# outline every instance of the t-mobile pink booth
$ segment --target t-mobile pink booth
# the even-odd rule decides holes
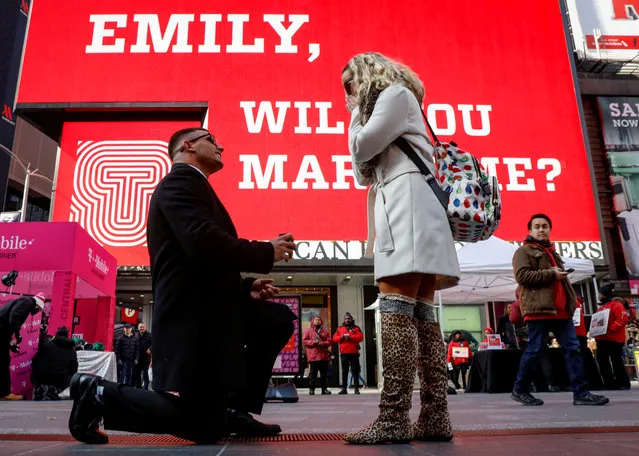
[[[44,315],[48,316],[47,333],[53,336],[58,327],[65,326],[74,334],[90,343],[101,342],[107,351],[112,351],[115,313],[115,288],[117,269],[117,261],[75,222],[26,222],[22,223],[0,223],[0,277],[13,270],[19,272],[13,288],[0,291],[0,306],[16,298],[21,294],[32,295],[42,291],[52,302],[45,305]],[[37,350],[42,318],[42,312],[28,318],[21,330],[23,341],[20,345],[20,352],[12,356],[11,370],[12,378],[12,393],[30,396],[32,387],[29,379],[31,361]]]

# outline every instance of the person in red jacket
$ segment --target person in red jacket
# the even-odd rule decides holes
[[[609,309],[608,331],[603,335],[595,337],[597,344],[597,360],[602,378],[606,389],[620,389],[625,390],[630,389],[630,381],[627,373],[625,369],[625,364],[623,358],[623,348],[625,344],[626,332],[626,328],[629,316],[627,309],[627,304],[623,298],[615,297],[601,307],[600,311]]]
[[[360,394],[359,389],[359,379],[360,371],[359,350],[360,344],[364,338],[362,331],[355,323],[351,314],[347,312],[344,316],[343,324],[336,332],[333,337],[333,342],[339,345],[342,373],[342,388],[338,394],[347,394],[349,365],[352,375],[355,394]]]
[[[580,342],[582,348],[587,345],[587,329],[585,325],[584,310],[584,305],[583,307],[584,299],[580,296],[576,296],[576,309],[573,315],[573,323],[575,327],[576,334]]]
[[[482,341],[482,343],[488,343],[488,338],[486,337],[490,334],[494,334],[494,330],[492,328],[488,327],[484,329],[484,337]]]
[[[303,344],[306,348],[306,353],[308,361],[310,365],[309,390],[309,395],[314,395],[317,379],[318,370],[320,377],[321,395],[331,394],[327,387],[327,376],[328,366],[331,354],[329,349],[332,344],[330,333],[323,325],[323,320],[318,316],[313,318],[311,327],[306,330],[303,336]]]
[[[603,389],[603,384],[598,366],[592,351],[588,348],[588,339],[587,334],[588,328],[586,325],[584,315],[585,310],[583,297],[577,296],[576,298],[577,304],[575,312],[573,315],[573,321],[581,349],[581,355],[583,360],[585,376],[588,382],[589,388],[592,390],[599,390]],[[577,314],[579,314],[578,324],[575,323]]]
[[[453,335],[454,339],[450,342],[448,347],[447,362],[452,365],[453,369],[452,378],[453,383],[456,389],[460,389],[459,380],[459,374],[462,373],[462,379],[463,389],[466,390],[466,376],[469,366],[470,359],[472,359],[472,352],[469,343],[463,338],[463,334],[459,331],[455,331]],[[459,348],[464,349],[466,350],[454,350]]]

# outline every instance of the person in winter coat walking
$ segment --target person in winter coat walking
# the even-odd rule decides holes
[[[359,344],[363,341],[364,337],[360,327],[356,325],[354,320],[351,314],[347,312],[344,316],[343,324],[336,332],[333,337],[333,342],[339,345],[340,356],[342,372],[342,388],[338,394],[347,394],[349,366],[352,375],[355,394],[360,394],[359,389],[360,362],[359,355]]]
[[[69,339],[69,330],[65,327],[60,327],[53,338],[39,347],[37,352],[32,361],[31,381],[34,386],[34,400],[60,400],[59,393],[69,387],[72,375],[76,373],[78,369],[78,361],[73,340]]]
[[[360,185],[369,186],[369,231],[367,257],[374,251],[374,275],[380,290],[379,307],[381,318],[381,362],[384,368],[384,380],[380,398],[380,414],[374,422],[360,431],[345,435],[345,441],[356,444],[402,443],[412,440],[452,440],[453,432],[448,411],[446,353],[442,337],[433,309],[434,291],[457,285],[460,275],[452,234],[446,212],[417,166],[396,144],[397,139],[405,140],[426,167],[435,175],[433,156],[434,149],[427,135],[421,107],[424,96],[424,85],[411,69],[378,53],[365,53],[353,57],[342,71],[341,80],[346,96],[347,109],[352,113],[349,131],[349,148],[356,180]],[[421,410],[417,421],[413,426],[409,415],[416,369],[419,375]]]
[[[584,374],[584,368],[579,344],[572,319],[576,306],[576,296],[568,277],[569,272],[564,270],[564,264],[550,239],[552,224],[551,218],[544,214],[534,214],[529,220],[527,226],[529,234],[522,246],[518,248],[513,257],[514,276],[519,286],[521,314],[528,327],[529,342],[522,357],[516,381],[511,395],[512,399],[526,406],[543,406],[543,401],[534,397],[529,393],[530,385],[545,349],[545,340],[550,331],[554,334],[561,345],[572,388],[574,405],[604,405],[609,402],[608,398],[590,393]]]
[[[604,385],[604,389],[614,390],[618,389],[623,390],[627,390],[631,387],[629,378],[625,368],[625,363],[623,357],[623,349],[626,339],[626,328],[629,317],[623,298],[614,297],[603,305],[599,311],[609,309],[609,316],[607,332],[603,335],[595,337],[597,344],[597,361]]]
[[[331,357],[330,349],[332,342],[329,331],[323,325],[323,320],[318,316],[313,318],[311,327],[306,330],[303,336],[303,344],[306,348],[306,354],[310,365],[309,394],[314,396],[317,379],[318,371],[320,375],[321,394],[326,395],[331,394],[327,387],[327,374],[329,361]]]
[[[468,342],[464,339],[463,335],[460,331],[456,331],[453,336],[453,340],[448,345],[447,363],[452,364],[452,380],[456,389],[460,389],[459,378],[461,372],[463,389],[466,390],[466,375],[473,355]],[[454,349],[461,349],[466,354]]]
[[[139,341],[132,333],[132,324],[126,323],[124,330],[124,334],[117,340],[115,351],[121,374],[119,383],[131,386],[133,383],[133,372],[139,361]]]
[[[43,293],[38,293],[32,297],[21,297],[3,305],[0,309],[0,400],[22,400],[23,396],[11,393],[10,363],[11,359],[10,352],[19,353],[19,344],[23,341],[20,332],[20,328],[25,322],[30,315],[35,315],[44,308],[44,304],[47,300]]]

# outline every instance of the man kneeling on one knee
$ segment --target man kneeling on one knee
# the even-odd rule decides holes
[[[569,271],[565,271],[562,259],[556,252],[553,244],[550,240],[552,225],[551,219],[546,214],[537,214],[532,216],[528,224],[529,235],[522,246],[516,251],[513,260],[513,266],[516,280],[519,285],[521,312],[528,326],[529,342],[522,357],[518,374],[511,397],[516,401],[528,406],[543,405],[543,401],[532,396],[528,390],[543,352],[544,341],[550,331],[555,335],[563,349],[567,370],[569,374],[575,405],[603,405],[609,402],[606,397],[592,394],[588,391],[580,348],[572,318],[576,305],[576,296],[568,277]]]

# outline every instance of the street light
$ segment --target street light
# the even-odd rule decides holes
[[[52,190],[55,184],[52,180],[45,176],[37,173],[38,169],[30,170],[30,162],[26,167],[18,157],[11,150],[0,144],[0,149],[4,151],[11,157],[21,166],[25,173],[25,177],[24,186],[23,196],[20,219],[21,222],[24,222],[26,218],[26,214],[28,198],[29,187],[30,177],[32,176],[41,178],[52,184]]]

